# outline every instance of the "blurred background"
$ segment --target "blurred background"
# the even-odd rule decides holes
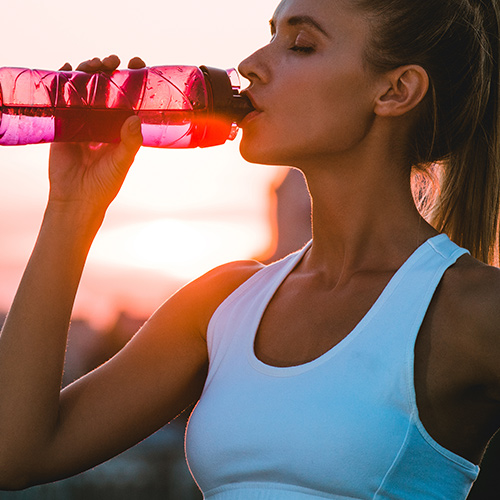
[[[70,334],[64,381],[65,385],[105,361],[121,348],[155,309],[179,287],[217,265],[235,259],[257,258],[268,263],[302,246],[310,237],[310,202],[300,172],[247,164],[238,154],[239,137],[234,142],[202,150],[171,150],[141,149],[118,198],[111,207],[90,254],[76,302]],[[2,10],[2,36],[4,43],[0,65],[55,70],[68,61],[74,66],[94,56],[119,55],[125,67],[129,58],[140,55],[148,65],[205,65],[223,68],[236,67],[239,62],[270,39],[268,22],[278,2],[229,0],[150,0],[145,2],[88,0],[84,3],[59,0],[15,0]],[[20,492],[0,492],[0,499],[123,499],[201,499],[184,460],[183,437],[188,411],[148,439],[118,457],[74,478]],[[48,194],[47,164],[49,147],[45,145],[0,148],[0,324],[11,302],[37,234]],[[500,498],[493,493],[498,468],[494,446],[471,498]]]

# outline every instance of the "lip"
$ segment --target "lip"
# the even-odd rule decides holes
[[[245,90],[240,93],[244,95],[250,100],[250,101],[254,109],[254,111],[252,111],[245,116],[240,125],[242,128],[246,125],[252,121],[263,112],[261,108],[259,107],[251,93],[247,90]]]
[[[241,93],[241,95],[243,95],[247,97],[250,101],[255,111],[262,112],[262,110],[258,105],[255,100],[255,99],[249,90],[243,90]]]
[[[262,114],[262,112],[258,110],[254,110],[245,116],[240,125],[241,128],[244,128],[250,123],[254,120],[260,115]]]

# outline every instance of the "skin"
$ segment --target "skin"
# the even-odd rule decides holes
[[[428,87],[428,77],[420,66],[407,66],[382,74],[374,74],[364,61],[364,50],[369,40],[369,28],[361,16],[341,0],[283,0],[273,16],[272,41],[243,62],[239,69],[250,81],[248,93],[258,110],[243,121],[242,155],[251,162],[295,166],[305,173],[313,200],[313,245],[270,302],[257,333],[254,349],[259,360],[281,367],[303,363],[318,357],[346,336],[366,313],[395,272],[418,246],[437,232],[419,216],[411,197],[406,151],[417,109]],[[233,290],[263,266],[255,261],[236,262],[221,266],[182,288],[164,303],[122,351],[104,365],[59,392],[68,326],[73,302],[88,250],[109,206],[119,190],[142,140],[136,117],[128,119],[122,129],[122,143],[93,149],[81,144],[53,144],[50,161],[50,196],[39,236],[0,338],[0,487],[18,488],[75,474],[108,459],[155,431],[200,397],[208,367],[206,328],[214,310]],[[500,424],[499,310],[500,272],[464,255],[445,274],[418,335],[415,362],[415,383],[421,419],[432,436],[445,447],[477,463],[488,440]],[[87,61],[78,68],[86,71],[113,70],[119,63],[116,57]],[[319,22],[322,30],[299,17],[306,15]]]

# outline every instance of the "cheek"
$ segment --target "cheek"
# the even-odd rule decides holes
[[[321,141],[327,140],[333,150],[342,150],[351,148],[360,142],[366,135],[373,121],[373,105],[370,93],[361,75],[357,73],[339,79],[339,83],[324,87],[315,102],[315,107],[311,112],[316,118],[310,125],[313,134]]]
[[[318,155],[333,155],[353,149],[362,142],[368,133],[373,122],[373,115],[369,107],[360,102],[357,94],[353,94],[351,100],[347,94],[333,93],[324,96],[318,95],[312,99],[302,108],[297,107],[288,113],[288,119],[283,121],[281,125],[276,127],[275,132],[265,131],[269,141],[269,146],[277,149],[280,145],[282,152],[287,151],[291,158]],[[270,142],[274,140],[274,145]]]
[[[313,87],[310,82],[297,82],[293,89],[289,87],[279,94],[279,99],[275,99],[273,106],[245,128],[240,146],[241,155],[249,162],[279,165],[293,165],[302,158],[318,155],[333,154],[353,148],[366,136],[373,119],[373,110],[367,88],[359,74],[335,76],[329,74],[313,80],[320,83]],[[324,81],[330,81],[330,85],[325,85]]]

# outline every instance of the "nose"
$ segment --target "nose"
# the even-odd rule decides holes
[[[269,80],[270,74],[269,65],[263,53],[265,48],[265,46],[252,54],[245,59],[239,64],[238,69],[239,73],[245,78],[249,80],[251,84],[256,82],[267,83]]]

